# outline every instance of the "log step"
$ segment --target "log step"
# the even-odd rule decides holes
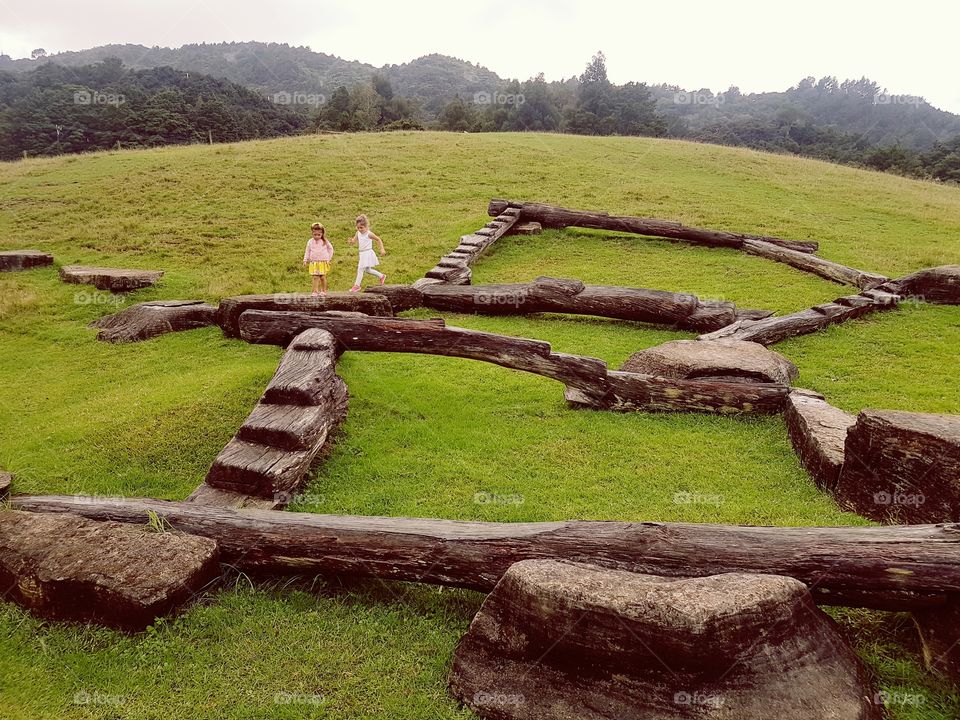
[[[52,265],[54,260],[53,255],[36,250],[18,250],[16,251],[0,251],[0,272],[7,272],[20,271],[40,267]]]
[[[308,450],[325,440],[329,431],[334,423],[329,413],[329,408],[322,406],[278,405],[266,403],[259,403],[248,417],[237,433],[238,438],[247,442],[267,445],[286,450]]]
[[[217,457],[207,474],[205,481],[210,486],[269,498],[281,493],[292,492],[298,488],[301,480],[308,470],[314,456],[311,451],[289,451],[258,443],[251,443],[233,438]]]

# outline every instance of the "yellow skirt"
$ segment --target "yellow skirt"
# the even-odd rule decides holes
[[[326,261],[318,261],[316,262],[310,262],[308,266],[309,275],[325,275],[329,273],[331,265]]]

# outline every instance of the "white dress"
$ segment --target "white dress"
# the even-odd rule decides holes
[[[373,241],[368,230],[362,233],[358,231],[356,235],[359,250],[358,267],[363,268],[374,267],[379,265],[379,260],[373,249]]]

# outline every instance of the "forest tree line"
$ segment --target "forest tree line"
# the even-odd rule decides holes
[[[167,67],[132,70],[113,57],[90,66],[64,67],[50,62],[27,72],[0,72],[0,160],[122,147],[147,147],[198,142],[224,142],[326,131],[337,132],[436,129],[459,132],[528,131],[578,134],[670,137],[789,153],[943,181],[960,182],[960,118],[931,107],[918,98],[885,95],[881,87],[869,80],[837,82],[835,78],[807,78],[783,93],[743,94],[736,87],[719,94],[706,89],[690,92],[669,85],[615,84],[609,80],[604,55],[596,54],[579,77],[548,83],[542,74],[524,82],[512,81],[425,107],[421,100],[396,93],[387,74],[375,71],[370,79],[336,87],[330,95],[280,92],[267,96],[230,81]],[[442,61],[431,55],[431,73]]]

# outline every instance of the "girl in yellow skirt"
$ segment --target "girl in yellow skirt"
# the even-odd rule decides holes
[[[315,222],[312,226],[312,236],[307,242],[303,260],[303,264],[308,267],[308,271],[312,278],[312,296],[325,296],[327,289],[327,275],[330,270],[334,250],[332,244],[326,239],[324,226]]]

